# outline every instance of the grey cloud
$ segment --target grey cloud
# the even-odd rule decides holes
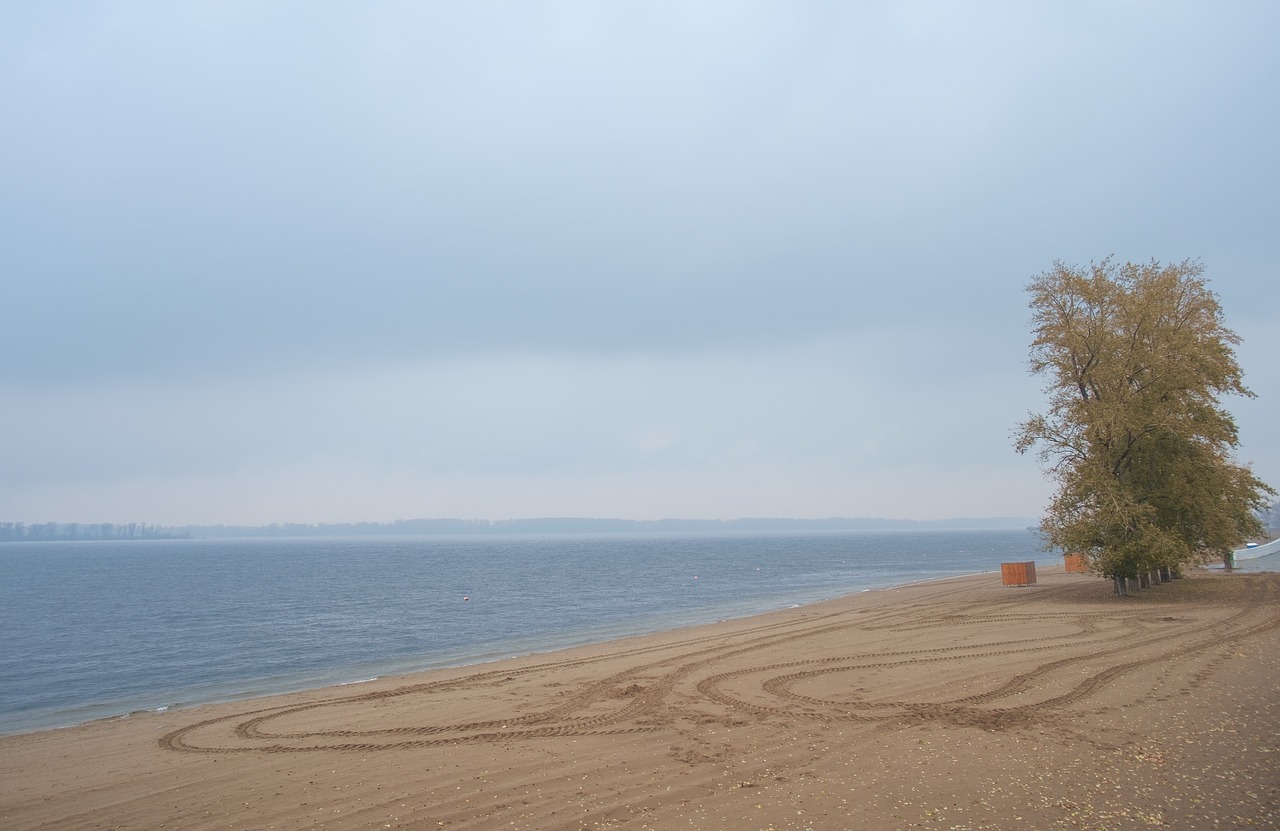
[[[312,4],[107,2],[7,4],[0,17],[0,273],[3,279],[0,373],[7,432],[0,469],[11,496],[93,480],[128,494],[121,477],[204,476],[206,490],[270,469],[274,481],[300,481],[308,464],[431,478],[429,492],[485,492],[485,477],[505,476],[513,502],[548,478],[596,477],[578,495],[631,476],[660,492],[683,474],[693,495],[715,480],[753,505],[803,490],[799,470],[873,494],[872,472],[904,484],[928,471],[940,483],[1006,453],[1008,427],[1036,402],[1026,375],[1025,281],[1055,260],[1200,258],[1249,345],[1276,327],[1280,171],[1273,145],[1280,17],[1269,4],[858,4],[786,3]],[[1276,385],[1264,369],[1254,385],[1264,398]],[[1262,418],[1245,406],[1242,428]]]
[[[1275,124],[1248,94],[1276,72],[1261,28],[1225,12],[1211,21],[1115,14],[1101,27],[1092,15],[1046,17],[1012,7],[964,13],[885,6],[830,15],[811,6],[599,8],[569,4],[498,16],[444,6],[388,4],[367,12],[322,7],[306,16],[239,3],[212,7],[143,5],[92,12],[100,18],[65,30],[52,17],[16,30],[2,96],[23,127],[5,139],[7,271],[16,275],[15,306],[43,310],[5,328],[3,370],[7,379],[244,370],[357,357],[416,357],[481,348],[619,349],[682,348],[777,338],[953,308],[996,270],[1017,275],[1058,255],[1101,256],[1098,241],[1139,249],[1134,256],[1211,256],[1239,241],[1242,228],[1205,214],[1226,187],[1245,208],[1274,208],[1275,162],[1248,156]],[[1206,54],[1193,47],[1216,36],[1234,47]],[[1225,129],[1243,154],[1213,150]]]

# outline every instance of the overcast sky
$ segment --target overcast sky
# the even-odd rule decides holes
[[[1055,261],[1200,259],[1242,344],[1237,353],[1256,400],[1228,399],[1242,432],[1239,459],[1279,486],[1280,324],[1280,7],[1270,2],[923,3],[707,2],[60,2],[0,3],[0,520],[183,523],[345,522],[424,517],[878,517],[1039,516],[1052,490],[1036,460],[1012,451],[1014,425],[1044,405],[1043,381],[1027,375],[1026,283]]]

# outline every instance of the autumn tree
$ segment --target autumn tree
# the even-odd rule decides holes
[[[1245,538],[1261,531],[1257,512],[1275,492],[1234,459],[1238,438],[1235,421],[1219,402],[1222,395],[1254,396],[1244,384],[1233,350],[1240,338],[1224,326],[1217,297],[1207,286],[1202,264],[1194,261],[1116,265],[1108,259],[1081,269],[1058,262],[1028,285],[1034,332],[1030,361],[1031,373],[1047,376],[1048,411],[1019,424],[1015,448],[1021,453],[1035,446],[1058,487],[1040,527],[1049,545],[1085,554],[1091,570],[1114,579],[1118,593],[1125,594],[1125,579],[1227,556]]]

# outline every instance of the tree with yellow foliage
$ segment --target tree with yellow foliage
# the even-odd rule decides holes
[[[1030,364],[1032,374],[1048,376],[1049,411],[1019,424],[1015,447],[1021,454],[1034,446],[1059,485],[1040,527],[1050,546],[1085,554],[1091,570],[1114,579],[1117,593],[1126,594],[1126,579],[1223,557],[1246,538],[1262,530],[1257,513],[1276,492],[1233,459],[1239,438],[1234,420],[1218,401],[1222,395],[1254,396],[1244,383],[1233,349],[1240,337],[1224,326],[1217,296],[1208,289],[1202,264],[1194,261],[1115,265],[1108,259],[1081,269],[1058,262],[1028,285],[1034,330]]]

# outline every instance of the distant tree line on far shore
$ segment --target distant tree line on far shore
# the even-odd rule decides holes
[[[195,537],[442,535],[583,533],[684,533],[872,530],[990,528],[1026,528],[1030,521],[1024,518],[995,518],[940,520],[934,521],[863,518],[793,519],[784,518],[684,519],[638,520],[603,518],[550,517],[497,520],[440,518],[430,519],[408,519],[382,523],[368,522],[324,524],[285,523],[262,526],[186,526]]]
[[[0,522],[0,541],[167,540],[214,538],[409,536],[420,535],[624,533],[731,533],[875,531],[912,530],[991,530],[1027,528],[1031,521],[1025,518],[991,517],[936,520],[910,520],[871,518],[796,519],[792,518],[691,519],[634,520],[601,518],[534,518],[499,520],[442,518],[350,523],[274,523],[267,525],[190,525],[169,527],[144,523],[38,523]],[[1273,538],[1280,536],[1280,503],[1259,516]]]
[[[53,522],[29,524],[18,522],[0,522],[0,541],[57,541],[186,539],[192,536],[189,530],[182,528],[169,528],[136,522],[126,523],[63,523]]]
[[[1270,506],[1270,508],[1263,512],[1260,517],[1267,531],[1268,537],[1272,539],[1280,538],[1280,500]]]
[[[535,518],[500,520],[468,519],[413,519],[390,522],[327,523],[317,524],[283,523],[255,526],[233,525],[192,525],[169,527],[139,523],[57,523],[26,524],[0,521],[0,541],[145,540],[207,538],[395,536],[430,535],[597,533],[730,533],[814,531],[1010,529],[1027,528],[1029,519],[1001,517],[940,520],[906,520],[867,518],[793,519],[781,518],[631,520],[600,518]]]

